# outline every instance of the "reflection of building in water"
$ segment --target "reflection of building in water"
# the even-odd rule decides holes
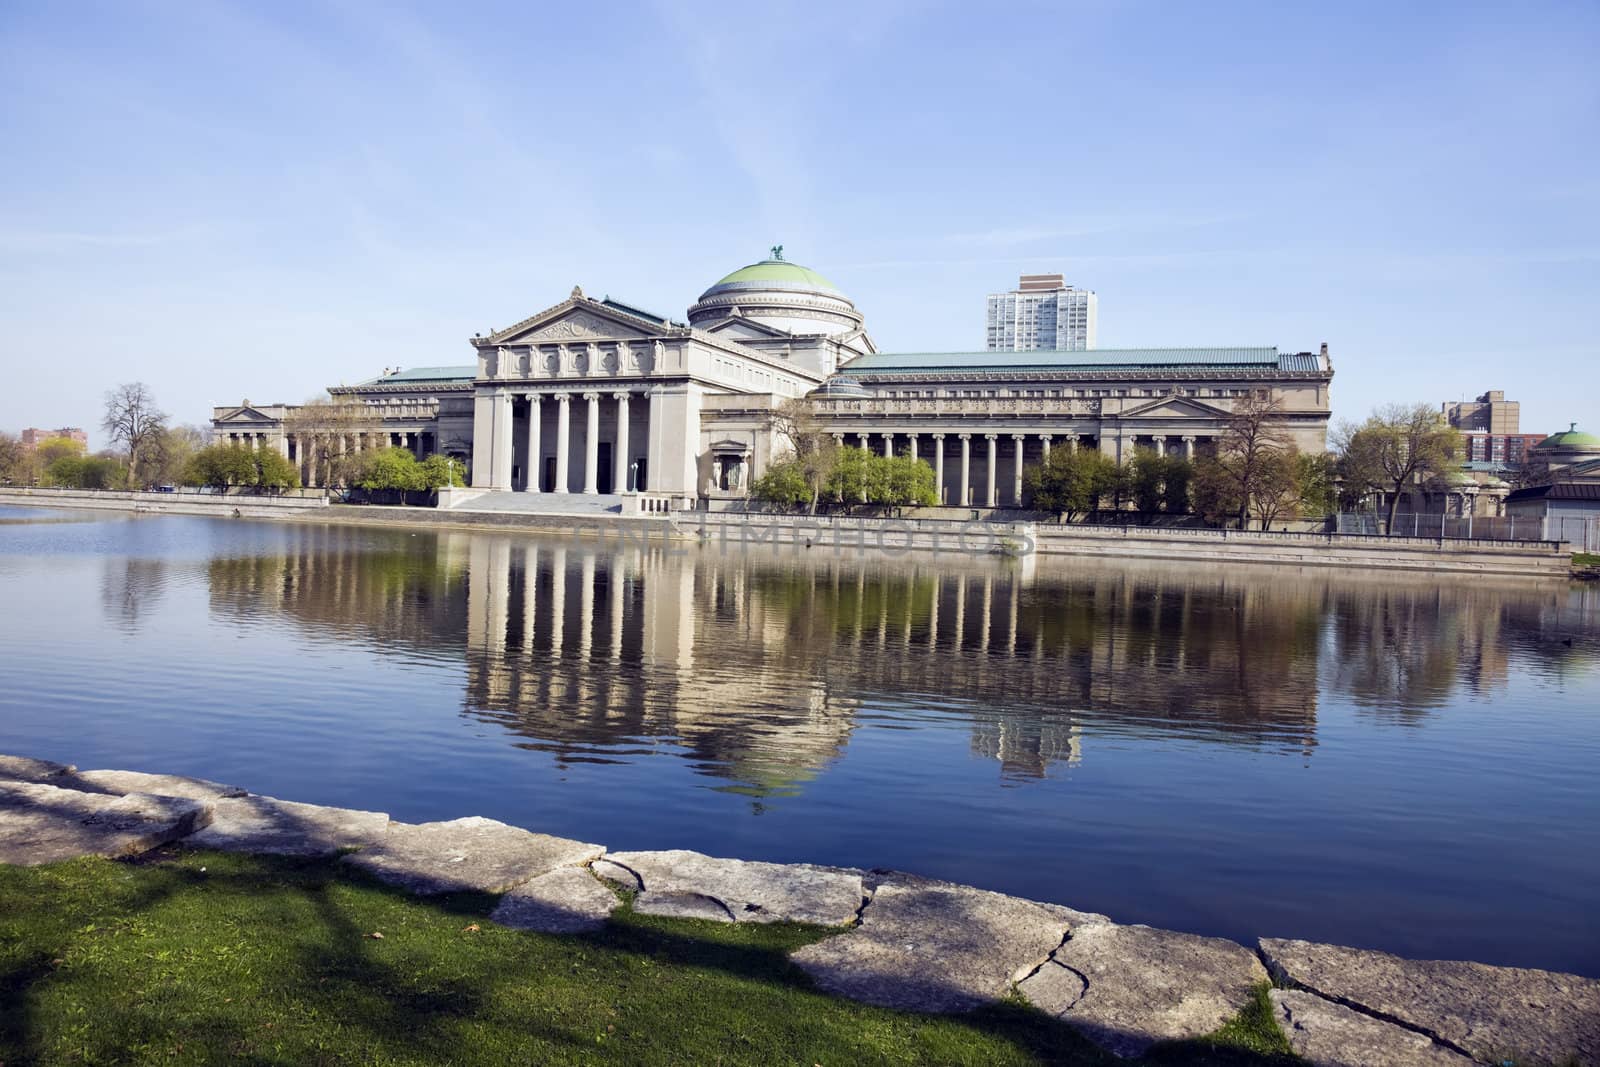
[[[997,762],[1002,776],[1023,781],[1093,756],[1097,740],[1113,734],[1149,744],[1179,739],[1304,755],[1315,748],[1319,705],[1331,695],[1417,722],[1459,685],[1486,690],[1502,686],[1512,659],[1525,656],[1560,671],[1594,663],[1597,596],[1556,582],[1545,586],[1261,568],[1194,568],[1153,563],[1044,560],[1027,570],[1007,561],[921,555],[859,557],[791,549],[732,552],[482,534],[420,534],[307,526],[274,528],[260,555],[210,563],[211,610],[253,618],[283,615],[325,635],[405,648],[453,664],[466,656],[464,709],[568,765],[670,755],[737,790],[765,797],[795,792],[841,755],[858,725],[914,730],[930,723],[967,730],[970,753]]]

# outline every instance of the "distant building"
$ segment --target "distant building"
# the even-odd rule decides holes
[[[1484,464],[1486,469],[1507,470],[1521,467],[1526,462],[1534,447],[1544,440],[1547,435],[1513,433],[1505,434],[1468,431],[1461,434],[1464,445],[1463,460],[1470,464]]]
[[[61,438],[73,440],[87,447],[88,442],[87,433],[82,428],[66,427],[50,430],[30,427],[21,431],[20,442],[24,448],[31,451],[46,440]]]
[[[987,299],[986,349],[1012,351],[1035,350],[1079,351],[1096,348],[1097,342],[1097,295],[1092,291],[1066,286],[1063,274],[1021,275],[1017,289],[1011,292],[990,294]]]
[[[1544,519],[1544,538],[1570,542],[1577,551],[1600,552],[1600,437],[1578,430],[1575,423],[1567,431],[1552,435],[1530,450],[1526,471],[1532,483],[1511,493],[1507,501],[1508,515]]]
[[[1443,415],[1451,426],[1463,432],[1477,432],[1489,435],[1518,435],[1520,431],[1520,402],[1506,400],[1502,390],[1490,390],[1471,401],[1446,402],[1442,406]],[[1535,441],[1542,439],[1542,435],[1537,435]]]

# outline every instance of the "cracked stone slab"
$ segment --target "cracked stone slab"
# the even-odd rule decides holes
[[[534,878],[507,891],[490,917],[493,922],[517,929],[556,934],[573,934],[594,931],[604,926],[619,902],[614,893],[582,867],[563,867]]]
[[[612,861],[608,856],[594,861],[590,868],[594,875],[609,882],[616,883],[625,889],[637,892],[642,886],[638,876],[628,868]]]
[[[1293,1052],[1315,1067],[1470,1067],[1474,1061],[1430,1040],[1427,1036],[1373,1017],[1305,991],[1273,989],[1269,992],[1275,1020],[1286,1036]]]
[[[382,839],[389,824],[389,816],[383,813],[298,803],[257,795],[215,800],[212,824],[185,842],[193,847],[245,853],[299,856],[327,856],[346,848],[369,847]]]
[[[860,871],[803,864],[784,864],[718,858],[683,850],[614,853],[607,856],[601,875],[628,884],[632,880],[641,890],[634,909],[647,914],[677,914],[689,897],[709,898],[726,909],[722,921],[749,922],[789,922],[841,926],[854,922],[866,893]]]
[[[1064,909],[965,886],[897,875],[882,879],[862,913],[859,927],[797,950],[791,957],[826,992],[884,1007],[921,1012],[960,1012],[1003,998],[1013,983],[1036,968],[1058,947],[1071,926]]]
[[[212,816],[212,804],[199,800],[141,794],[118,796],[88,793],[44,784],[13,781],[0,783],[0,864],[31,866],[86,856],[121,857],[135,855],[189,835],[208,824]]]
[[[635,898],[634,909],[637,913],[662,917],[685,919],[696,919],[727,923],[736,922],[733,912],[721,901],[706,895],[689,892],[663,891],[644,893]]]
[[[248,794],[244,789],[193,777],[114,770],[91,770],[77,772],[62,780],[61,784],[86,791],[122,795],[138,793],[203,800],[214,800],[244,797]]]
[[[604,854],[604,847],[535,833],[486,818],[470,817],[451,821],[420,824],[391,823],[386,833],[372,846],[341,861],[410,892],[423,895],[463,891],[501,893],[561,866],[584,866]]]
[[[1386,953],[1293,940],[1261,939],[1260,945],[1271,972],[1321,996],[1416,1029],[1477,1059],[1492,1062],[1510,1058],[1558,1063],[1600,1064],[1600,980],[1539,970],[1491,966],[1472,962],[1407,960]]]
[[[77,770],[75,766],[27,757],[0,754],[0,779],[7,779],[15,781],[52,784],[61,784],[53,781]]]
[[[1140,1055],[1157,1041],[1195,1038],[1216,1030],[1248,1004],[1257,985],[1267,980],[1267,973],[1253,952],[1229,940],[1154,929],[1148,926],[1093,923],[1077,926],[1044,966],[1020,983],[1020,990],[1035,1006],[1079,1030],[1088,1038],[1121,1058]]]

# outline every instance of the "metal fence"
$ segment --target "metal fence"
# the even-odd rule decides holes
[[[1336,531],[1342,534],[1447,539],[1466,539],[1508,541],[1565,541],[1571,543],[1573,551],[1600,552],[1600,518],[1550,518],[1530,516],[1487,517],[1470,515],[1457,517],[1436,513],[1409,512],[1397,514],[1392,529],[1387,531],[1384,516],[1371,513],[1342,513],[1336,516]]]

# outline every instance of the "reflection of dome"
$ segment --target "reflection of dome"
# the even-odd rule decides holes
[[[840,334],[861,328],[864,321],[852,302],[827,279],[815,271],[781,258],[781,248],[775,248],[773,257],[733,271],[706,290],[687,312],[691,325],[704,328],[737,316],[795,334]]]
[[[829,378],[809,395],[816,397],[840,399],[857,399],[870,397],[871,393],[853,376],[838,374]]]

